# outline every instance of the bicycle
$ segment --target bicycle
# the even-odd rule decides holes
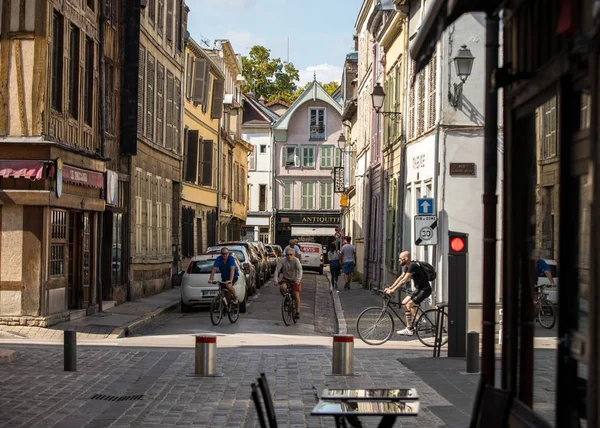
[[[393,307],[393,305],[401,307],[401,303],[391,301],[391,295],[386,294],[383,290],[377,289],[373,290],[380,294],[383,300],[383,306],[369,307],[362,311],[357,320],[356,327],[358,335],[363,342],[372,345],[380,345],[388,341],[391,337],[395,330],[395,324],[390,310],[406,328],[407,325],[400,315]],[[416,335],[419,341],[424,345],[430,347],[434,347],[435,343],[436,327],[436,318],[438,309],[430,309],[424,312],[418,304],[416,310],[416,319],[413,324]],[[448,315],[444,310],[442,313],[442,345],[446,344],[448,340]],[[404,287],[400,287],[401,291],[410,294],[412,291]]]
[[[543,327],[547,329],[552,329],[556,322],[556,317],[554,309],[554,305],[548,300],[548,294],[543,292],[546,286],[544,285],[537,285],[536,288],[536,293],[535,308],[536,318],[539,323]]]
[[[217,326],[220,322],[226,313],[231,323],[235,323],[239,318],[239,302],[237,301],[233,302],[233,296],[227,288],[225,282],[217,281],[212,282],[219,284],[219,292],[213,299],[210,306],[210,316],[212,324]]]
[[[283,295],[282,305],[281,308],[283,321],[286,326],[297,323],[298,319],[296,316],[296,305],[294,297],[292,293],[292,288],[288,280],[285,279],[280,282],[282,283],[286,283],[286,290]]]

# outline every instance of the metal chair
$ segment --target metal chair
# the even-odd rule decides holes
[[[273,403],[272,398],[268,384],[267,379],[264,373],[261,373],[260,377],[257,379],[259,387],[261,391],[263,398],[265,406],[266,413],[269,424],[269,428],[277,428],[277,424],[275,412]]]
[[[252,383],[251,386],[252,391],[251,394],[252,399],[254,402],[259,421],[260,425],[261,428],[267,428],[259,394],[257,385],[254,383]]]

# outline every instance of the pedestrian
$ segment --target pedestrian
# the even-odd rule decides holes
[[[301,251],[298,245],[297,246],[298,240],[293,238],[289,240],[289,245],[285,247],[283,253],[286,254],[287,249],[292,248],[295,254],[295,257],[299,259],[301,258]]]
[[[337,247],[334,241],[330,245],[328,253],[328,259],[330,268],[332,288],[338,289],[337,282],[341,271],[340,256],[340,252]]]
[[[351,237],[347,236],[344,240],[344,244],[341,249],[341,254],[340,261],[342,265],[342,271],[344,275],[345,281],[344,289],[350,289],[350,285],[355,265],[355,256],[356,250],[355,246],[351,244]]]
[[[392,294],[397,288],[406,284],[411,278],[416,289],[412,294],[405,297],[402,302],[406,309],[407,327],[396,334],[411,336],[415,333],[413,328],[416,315],[416,309],[418,305],[431,295],[432,291],[431,285],[423,268],[417,261],[411,261],[409,251],[402,251],[399,256],[400,265],[405,269],[403,274],[389,287],[384,290],[387,294]]]

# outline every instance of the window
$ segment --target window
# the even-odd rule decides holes
[[[138,77],[138,94],[137,117],[137,132],[139,135],[143,135],[144,117],[145,106],[144,102],[145,84],[145,51],[144,47],[140,46],[139,54]]]
[[[70,29],[69,52],[69,78],[68,101],[68,110],[72,118],[78,119],[79,86],[79,73],[80,51],[80,31],[78,27],[72,24],[71,24]]]
[[[266,211],[267,197],[267,185],[263,184],[259,185],[259,211]]]
[[[167,254],[163,246],[162,213],[162,204],[164,196],[163,186],[161,177],[157,176],[156,179],[156,187],[157,191],[156,198],[156,226],[157,246],[158,254]]]
[[[193,208],[183,207],[182,210],[182,253],[184,257],[190,257],[194,255],[194,225],[195,211]]]
[[[311,210],[315,209],[315,182],[303,182],[301,185],[301,209],[306,210]]]
[[[267,146],[265,145],[260,145],[260,153],[262,154],[266,154],[267,152]]]
[[[164,91],[165,79],[164,74],[165,70],[163,65],[159,62],[157,62],[157,70],[156,93],[156,144],[160,146],[164,146]]]
[[[408,139],[412,139],[414,136],[415,109],[415,90],[416,90],[413,80],[415,68],[415,61],[411,61],[411,69],[409,79],[411,85],[409,89],[409,102],[408,109],[409,107],[408,130]]]
[[[105,4],[105,18],[107,23],[113,26],[117,26],[117,0],[104,0]]]
[[[173,146],[174,133],[173,126],[174,122],[173,119],[173,113],[174,91],[174,76],[171,71],[167,71],[167,88],[166,111],[166,143],[165,147],[172,150]]]
[[[427,68],[428,68],[428,111],[427,128],[429,129],[435,127],[436,113],[436,52],[434,52],[431,58]]]
[[[146,86],[147,91],[146,94],[146,137],[152,141],[154,136],[154,79],[155,61],[154,57],[150,54],[148,54],[147,63]]]
[[[148,12],[148,21],[150,25],[150,26],[154,28],[155,18],[156,5],[155,0],[148,0],[147,4]]]
[[[557,98],[555,96],[542,105],[542,114],[543,138],[541,159],[547,159],[557,155],[557,136],[556,132],[557,128],[557,119],[556,102]]]
[[[50,259],[50,276],[63,276],[65,273],[65,250],[67,243],[67,212],[63,210],[52,210],[51,215],[51,236]]]
[[[199,184],[209,187],[213,187],[213,142],[212,140],[202,140],[201,163],[201,174]]]
[[[334,166],[333,161],[334,163],[333,156],[334,150],[334,146],[322,146],[320,150],[320,167],[323,168],[331,168]]]
[[[86,0],[87,6],[89,8],[93,11],[95,10],[95,0]]]
[[[321,182],[320,185],[320,202],[319,209],[326,210],[324,209],[329,209],[329,210],[333,209],[333,183],[329,182]]]
[[[122,228],[122,220],[123,214],[119,213],[113,213],[112,232],[112,266],[111,285],[122,284],[123,261]]]
[[[114,65],[105,60],[105,89],[106,111],[106,131],[113,135],[115,134],[116,122],[116,92],[117,88],[115,80],[115,69]]]
[[[198,58],[194,59],[191,56],[190,63],[194,62],[193,63],[193,79],[191,78],[192,72],[192,65],[190,64],[190,68],[189,72],[190,76],[190,96],[195,104],[203,104],[203,112],[206,112],[205,107],[207,103],[207,87],[209,83],[209,64],[207,60],[203,58]]]
[[[309,125],[310,129],[310,140],[325,140],[326,129],[325,128],[325,108],[309,108],[309,115],[310,121]]]
[[[141,254],[142,250],[142,214],[142,171],[140,168],[136,168],[135,181],[135,254]]]
[[[167,179],[165,181],[165,228],[164,226],[165,234],[165,245],[167,249],[167,253],[169,254],[172,243],[172,220],[171,203],[170,203],[172,196],[172,184],[171,180]]]
[[[419,136],[425,131],[425,74],[426,70],[422,69],[417,76],[417,87],[418,87],[416,112],[417,114],[417,120],[416,118],[417,126],[416,135]]]
[[[284,146],[282,149],[282,166],[286,168],[296,168],[300,167],[299,148],[296,146]]]
[[[242,166],[240,171],[241,177],[241,181],[240,185],[241,189],[241,203],[245,205],[246,207],[247,203],[246,199],[247,179],[247,175],[246,171]]]
[[[181,81],[175,77],[174,82],[174,91],[173,114],[173,133],[174,137],[173,150],[177,153],[181,153],[181,140],[180,136],[181,120]]]
[[[315,146],[306,146],[302,147],[302,167],[305,168],[315,168]]]
[[[249,163],[248,161],[250,171],[255,171],[256,169],[256,146],[253,146],[253,150],[250,152],[249,153]]]
[[[153,178],[151,173],[147,171],[146,195],[147,217],[146,229],[147,233],[147,254],[150,255],[154,254],[153,239],[153,207],[152,201],[153,185]]]
[[[85,63],[85,78],[84,107],[84,120],[87,125],[92,126],[93,122],[93,105],[94,101],[93,97],[94,89],[94,41],[90,38],[86,36]]]
[[[167,0],[167,4],[166,25],[166,37],[167,41],[172,42],[173,38],[173,32],[174,4],[174,0]]]
[[[293,188],[294,186],[292,182],[284,182],[283,185],[283,209],[293,209]]]
[[[63,83],[63,60],[64,38],[64,19],[62,15],[55,10],[53,17],[52,55],[52,107],[58,111],[62,112],[62,103],[63,99],[62,95]]]
[[[158,0],[158,4],[157,23],[157,31],[160,37],[162,35],[164,27],[164,0]]]

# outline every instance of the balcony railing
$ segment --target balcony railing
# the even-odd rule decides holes
[[[322,126],[316,125],[312,125],[310,128],[310,140],[325,140],[325,127],[321,125]]]

